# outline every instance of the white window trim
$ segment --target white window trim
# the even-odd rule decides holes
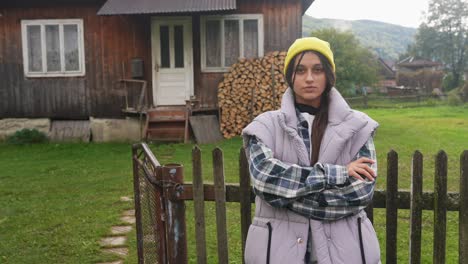
[[[25,77],[64,77],[85,76],[85,61],[83,19],[44,19],[42,20],[21,20],[22,34],[23,64]],[[59,31],[60,56],[61,66],[61,71],[47,72],[46,52],[45,35],[45,25],[59,25]],[[75,71],[65,71],[65,65],[64,42],[63,37],[64,33],[63,28],[64,25],[77,25],[78,41],[79,70]],[[41,42],[42,64],[42,72],[33,72],[29,71],[28,43],[27,32],[27,26],[31,25],[35,25],[40,26],[41,32]]]
[[[201,72],[227,72],[231,66],[211,67],[206,67],[206,20],[216,20],[220,21],[221,51],[221,64],[224,64],[224,20],[239,20],[239,46],[240,52],[239,57],[244,59],[244,36],[243,32],[244,28],[243,23],[244,20],[249,20],[254,19],[258,21],[258,56],[261,57],[264,55],[264,35],[263,14],[238,14],[234,15],[229,15],[201,16],[201,38]]]

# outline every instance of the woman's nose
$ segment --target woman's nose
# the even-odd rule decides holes
[[[314,81],[314,77],[312,72],[313,71],[309,70],[308,69],[306,77],[306,81]]]

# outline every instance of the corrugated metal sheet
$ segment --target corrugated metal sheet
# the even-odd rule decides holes
[[[213,11],[232,10],[236,9],[236,0],[172,0],[168,1],[154,0],[107,0],[107,1],[98,12],[98,15],[136,14],[151,14],[174,13],[190,12]]]

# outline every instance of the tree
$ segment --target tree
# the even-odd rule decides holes
[[[461,86],[464,72],[467,68],[468,40],[468,2],[465,0],[430,0],[427,17],[425,23],[421,24],[416,35],[416,39],[415,43],[409,50],[410,54],[424,57],[443,62],[447,67],[452,76],[449,86],[453,88]]]
[[[361,46],[359,42],[351,31],[339,31],[333,28],[326,28],[311,32],[311,36],[320,38],[329,42],[334,55],[337,76],[336,87],[345,95],[349,95],[354,94],[356,88],[364,86],[371,86],[377,82],[377,61],[373,54],[367,49]]]
[[[417,32],[415,36],[415,44],[408,47],[409,53],[406,57],[402,58],[403,59],[411,55],[433,60],[441,60],[437,55],[437,49],[440,49],[440,43],[433,41],[439,38],[437,31],[433,28],[429,27],[426,23],[422,23],[419,27]]]

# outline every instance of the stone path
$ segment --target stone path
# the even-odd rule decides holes
[[[119,257],[121,259],[116,261],[96,264],[122,264],[125,262],[123,260],[128,256],[129,250],[126,244],[128,238],[127,235],[132,231],[135,220],[135,210],[125,210],[122,214],[120,220],[125,224],[116,226],[112,226],[108,235],[100,240],[101,251],[106,253],[113,254]],[[129,203],[134,201],[132,198],[124,196],[120,198],[120,201]]]

